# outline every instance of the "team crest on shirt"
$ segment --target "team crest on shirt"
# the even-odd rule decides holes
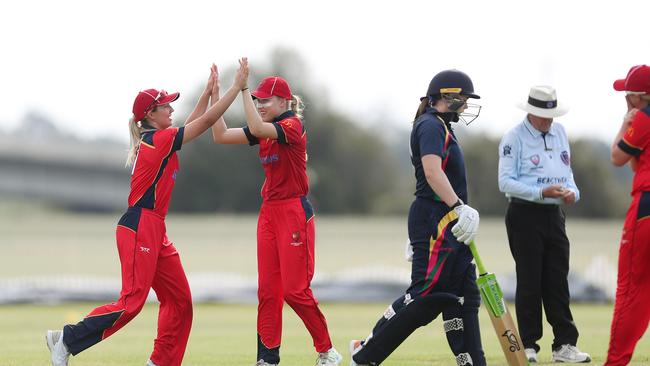
[[[283,120],[283,121],[279,123],[281,124],[287,127],[287,128],[291,128],[292,126],[292,122],[289,120]]]
[[[539,165],[540,161],[540,156],[537,154],[534,155],[530,157],[530,161],[536,166]]]
[[[511,149],[512,149],[511,145],[507,144],[503,146],[503,155],[504,157],[510,155],[511,153]]]
[[[292,241],[290,244],[293,246],[299,246],[303,244],[301,240],[300,242],[300,232],[298,231],[292,233]]]
[[[569,164],[570,166],[570,157],[567,151],[566,150],[561,152],[561,159],[564,164],[568,166]]]

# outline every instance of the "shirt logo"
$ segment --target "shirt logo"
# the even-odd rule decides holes
[[[268,164],[276,162],[280,159],[279,158],[278,154],[273,154],[271,155],[260,157],[260,160],[262,164]]]
[[[538,154],[536,154],[530,157],[530,161],[536,166],[540,163],[540,158]]]
[[[175,169],[172,174],[172,179],[175,181],[177,178],[177,173],[178,171],[179,170]]]
[[[150,248],[145,247],[141,246],[140,247],[140,251],[146,253],[150,253]]]
[[[538,177],[537,180],[537,184],[540,185],[548,185],[559,184],[563,184],[567,183],[567,178],[565,177],[550,177],[546,176],[548,177]]]
[[[300,232],[298,231],[292,233],[292,240],[293,240],[290,244],[290,245],[295,246],[299,246],[303,244],[302,241],[298,241],[300,240]]]
[[[568,166],[570,165],[570,158],[568,153],[566,150],[561,152],[561,159],[564,164]]]
[[[511,150],[512,148],[509,144],[505,144],[503,148],[503,156],[507,156],[511,154]]]

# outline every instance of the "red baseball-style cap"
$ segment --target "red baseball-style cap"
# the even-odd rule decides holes
[[[287,100],[292,100],[292,94],[289,85],[286,80],[278,76],[272,76],[263,79],[257,87],[256,90],[251,93],[254,98],[263,99],[267,99],[273,96],[277,96]]]
[[[623,91],[641,93],[650,94],[650,67],[646,65],[637,65],[630,69],[625,79],[616,80],[613,85],[614,89],[618,91]]]
[[[167,104],[176,100],[179,96],[178,92],[169,94],[164,90],[159,91],[155,89],[147,89],[139,92],[134,101],[133,108],[133,113],[135,122],[141,121],[147,114],[151,110],[156,106]]]

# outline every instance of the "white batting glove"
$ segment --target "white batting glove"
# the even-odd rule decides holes
[[[407,262],[412,262],[413,260],[413,253],[414,255],[413,247],[410,241],[410,239],[407,239],[405,249],[405,258]]]
[[[479,224],[479,212],[465,203],[454,208],[458,216],[458,222],[452,227],[451,231],[458,241],[468,245],[477,235]]]

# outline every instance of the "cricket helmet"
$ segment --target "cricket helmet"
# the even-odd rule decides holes
[[[436,99],[440,99],[441,94],[458,94],[466,96],[470,98],[480,99],[480,96],[474,93],[474,89],[472,81],[467,74],[455,69],[452,69],[446,70],[440,72],[434,76],[429,85],[427,92],[427,97]]]

